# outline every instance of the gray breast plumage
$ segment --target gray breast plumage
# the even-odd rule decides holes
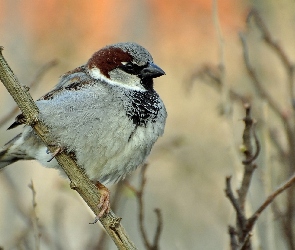
[[[99,181],[103,183],[118,181],[141,164],[149,153],[157,138],[163,134],[166,117],[166,111],[163,103],[155,91],[152,89],[145,91],[137,91],[107,84],[102,82],[98,84],[86,86],[76,91],[66,89],[52,99],[48,100],[41,99],[36,102],[40,112],[40,117],[49,128],[53,137],[53,141],[63,147],[67,150],[75,153],[78,165],[84,168],[90,179]],[[52,168],[52,163],[48,164]]]

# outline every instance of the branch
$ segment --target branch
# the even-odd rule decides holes
[[[21,85],[4,58],[2,54],[3,47],[0,47],[0,79],[19,107],[26,120],[26,123],[31,126],[50,151],[53,152],[58,148],[48,144],[50,136],[49,130],[43,123],[38,120],[39,111],[28,91],[27,87]],[[97,189],[82,170],[71,157],[64,152],[62,152],[55,157],[59,164],[63,169],[69,178],[71,188],[77,191],[94,213],[97,215],[99,214],[98,203],[100,196]],[[137,249],[130,240],[120,222],[121,218],[116,217],[112,211],[101,218],[100,221],[109,235],[115,243],[118,249]]]
[[[243,33],[239,33],[240,39],[242,44],[244,61],[247,71],[249,76],[253,82],[256,89],[260,97],[266,100],[270,106],[273,111],[284,121],[288,120],[287,119],[283,112],[276,102],[275,99],[270,96],[268,92],[264,89],[262,84],[258,78],[256,71],[255,71],[250,62],[248,48],[246,41],[245,35]]]
[[[34,232],[35,248],[33,249],[38,250],[40,249],[40,239],[41,233],[40,235],[38,221],[39,219],[36,212],[37,203],[36,202],[36,193],[33,182],[31,179],[31,183],[28,185],[29,187],[32,191],[32,204],[33,210],[32,217],[32,221]]]
[[[141,172],[140,187],[137,189],[129,183],[125,181],[125,185],[132,191],[133,191],[136,196],[138,202],[139,212],[138,217],[140,230],[142,239],[146,249],[149,250],[158,250],[159,248],[159,241],[161,233],[162,233],[163,223],[162,215],[160,209],[157,208],[154,210],[156,214],[157,218],[157,224],[156,231],[155,231],[153,243],[150,242],[147,235],[144,224],[144,216],[145,218],[144,206],[143,197],[146,180],[145,174],[148,164],[144,164],[142,167]]]
[[[249,23],[251,17],[252,19],[252,16],[256,24],[262,35],[262,37],[265,43],[271,48],[272,48],[281,60],[285,68],[289,71],[293,71],[294,66],[290,61],[287,55],[279,43],[273,39],[271,34],[260,15],[257,10],[253,9],[249,12],[249,13],[247,17],[247,23]]]
[[[193,71],[186,82],[187,82],[187,86],[186,90],[189,94],[193,85],[194,81],[199,79],[205,81],[205,83],[211,84],[211,86],[219,93],[223,92],[222,91],[222,85],[221,72],[220,67],[218,67],[210,65],[205,65],[200,68]],[[243,102],[241,103],[249,103],[251,98],[249,96],[245,96],[241,94],[229,87],[229,96],[230,100],[239,101]]]
[[[253,162],[257,157],[259,153],[260,149],[259,143],[256,136],[255,132],[253,133],[254,128],[253,127],[254,122],[251,116],[251,107],[249,104],[245,104],[246,115],[244,119],[243,120],[245,124],[245,128],[243,134],[243,139],[244,153],[246,158],[247,159],[243,161],[244,166],[245,164],[243,178],[241,186],[238,191],[239,197],[239,204],[242,210],[244,211],[245,201],[249,188],[253,173],[256,168],[256,164]],[[253,156],[253,150],[251,140],[252,142],[252,133],[254,134],[257,150],[256,148],[256,152]]]
[[[161,210],[158,208],[157,208],[154,210],[157,216],[157,223],[158,221],[156,231],[154,237],[153,246],[158,247],[155,249],[158,249],[159,241],[163,226],[163,220]]]
[[[248,220],[246,228],[247,228],[247,231],[251,231],[255,223],[262,212],[266,209],[268,205],[272,203],[275,198],[285,190],[291,187],[295,181],[295,173],[290,179],[285,182],[282,186],[276,189],[273,193],[269,195],[265,201],[263,203],[256,211]]]
[[[254,9],[252,9],[249,13],[247,19],[248,24],[250,20],[252,17],[255,22],[255,23],[262,35],[262,37],[264,41],[277,55],[281,61],[287,73],[288,77],[288,81],[290,92],[291,103],[293,103],[294,99],[294,64],[291,62],[283,48],[272,36],[265,23],[261,17],[258,11]]]
[[[252,235],[249,231],[249,234],[248,232],[245,238],[244,241],[241,245],[238,250],[248,250],[250,246],[250,238]]]
[[[233,226],[229,226],[228,228],[228,232],[230,236],[230,242],[231,250],[238,250],[239,245],[237,239],[237,234],[234,227]]]
[[[116,212],[119,207],[120,203],[120,198],[122,195],[123,185],[124,187],[125,183],[128,179],[128,177],[125,178],[125,179],[121,181],[117,184],[113,193],[111,206],[113,211]],[[86,248],[89,249],[106,249],[108,237],[105,231],[102,231],[97,242],[92,248],[88,247]]]
[[[245,226],[246,222],[246,220],[244,212],[241,207],[239,202],[238,199],[236,199],[232,191],[231,184],[231,176],[227,176],[226,179],[226,187],[225,191],[226,195],[230,201],[234,208],[236,212],[237,216],[238,224],[239,224],[239,228],[243,228]]]

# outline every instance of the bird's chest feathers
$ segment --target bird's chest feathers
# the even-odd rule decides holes
[[[159,99],[157,93],[153,91],[148,91],[142,92],[138,91],[135,91],[131,92],[126,94],[126,95],[129,101],[124,105],[125,110],[128,117],[136,126],[136,127],[139,126],[146,127],[147,123],[150,122],[155,123],[160,109],[159,106]]]

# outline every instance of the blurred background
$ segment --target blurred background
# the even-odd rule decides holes
[[[216,70],[221,63],[224,69],[223,79],[228,89],[232,89],[251,100],[253,115],[258,121],[259,135],[262,142],[262,153],[258,160],[258,165],[248,197],[247,210],[249,215],[259,206],[266,196],[289,175],[275,147],[268,138],[268,128],[276,129],[282,148],[287,149],[284,125],[269,109],[268,103],[259,96],[246,72],[239,32],[244,32],[248,42],[250,59],[264,86],[288,115],[292,109],[286,71],[277,56],[263,43],[260,32],[254,24],[245,25],[249,9],[256,8],[274,37],[284,49],[290,60],[294,62],[295,16],[295,2],[291,0],[238,1],[228,0],[218,1],[218,15],[214,14],[213,2],[205,0],[131,0],[127,1],[119,0],[84,1],[70,0],[59,1],[53,0],[0,0],[0,45],[4,47],[4,56],[23,85],[30,85],[42,67],[52,60],[56,60],[57,64],[46,71],[30,92],[35,100],[47,92],[56,84],[60,75],[86,62],[93,52],[108,44],[127,41],[137,42],[148,49],[154,57],[155,63],[165,70],[166,76],[156,79],[155,88],[165,103],[168,113],[165,135],[156,143],[148,160],[147,179],[144,197],[146,230],[150,239],[154,235],[156,224],[155,208],[159,208],[163,216],[163,229],[160,241],[160,249],[229,249],[228,224],[235,224],[235,214],[224,193],[226,175],[233,175],[233,188],[237,190],[243,173],[242,155],[239,151],[242,140],[244,110],[240,101],[235,101],[200,77],[193,78],[194,74],[206,66]],[[34,234],[40,234],[40,249],[97,249],[101,233],[100,225],[88,225],[95,217],[77,194],[69,188],[68,181],[59,176],[57,171],[45,168],[35,161],[15,163],[0,172],[0,246],[6,249],[34,249]],[[281,225],[271,209],[267,209],[258,222],[253,233],[253,249],[291,249],[284,236]],[[122,223],[139,249],[144,249],[138,226],[138,205],[135,197],[129,189],[123,185],[116,214],[123,218]],[[0,83],[0,120],[8,115],[15,107],[15,102]],[[0,128],[0,144],[3,145],[19,132],[21,128],[5,131],[15,118],[10,118]],[[33,181],[36,193],[38,228],[32,222],[32,192],[28,186]],[[130,182],[137,188],[140,169],[130,177]],[[112,242],[107,242],[104,249],[117,249]],[[279,205],[285,201],[283,196]],[[218,37],[218,26],[221,32]]]

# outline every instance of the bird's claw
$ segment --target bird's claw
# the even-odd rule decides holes
[[[99,214],[96,216],[94,222],[90,223],[91,224],[95,224],[99,219],[105,215],[110,212],[110,192],[105,186],[98,182],[94,184],[97,186],[95,187],[97,187],[100,194],[100,198],[99,202],[98,207],[100,210]]]
[[[58,147],[51,155],[51,158],[46,162],[51,162],[55,157],[56,155],[62,152],[63,152],[64,149],[62,147]],[[46,151],[47,154],[51,152],[48,150],[48,147]]]

